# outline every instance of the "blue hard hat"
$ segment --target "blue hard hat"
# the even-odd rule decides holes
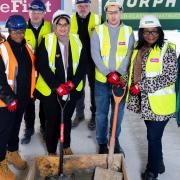
[[[29,7],[29,10],[33,10],[46,11],[46,7],[44,3],[40,0],[33,0]]]
[[[76,0],[76,4],[85,3],[91,3],[91,0]]]
[[[25,20],[23,16],[19,15],[13,15],[11,16],[10,16],[6,22],[6,23],[5,27],[11,30],[24,30],[26,29],[26,25],[27,25]]]

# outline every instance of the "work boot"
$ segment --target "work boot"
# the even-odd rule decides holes
[[[6,159],[2,161],[0,161],[0,180],[16,180],[16,176],[15,175],[9,168],[7,164],[7,160]]]
[[[25,129],[24,137],[21,139],[21,144],[29,144],[31,140],[31,137],[34,133],[34,128],[30,129]]]
[[[77,117],[77,115],[72,123],[72,128],[77,127],[81,121],[82,122],[84,119],[85,121],[85,116],[84,115],[80,117]]]
[[[143,173],[142,174],[142,180],[158,180],[156,176],[155,178],[155,175],[151,172],[147,170]]]
[[[120,145],[118,138],[116,138],[115,141],[114,153],[117,154],[121,153],[121,155],[122,153],[125,158],[125,154],[123,149]]]
[[[73,153],[70,147],[66,148],[64,148],[63,151],[64,155],[72,155]]]
[[[108,144],[99,144],[99,154],[108,154],[108,150],[109,152],[107,145]]]
[[[163,159],[160,161],[158,173],[161,174],[163,174],[165,171],[165,167]]]
[[[16,168],[20,170],[25,170],[23,169],[27,168],[27,162],[21,158],[21,157],[18,151],[10,152],[9,150],[6,154],[6,156],[8,163],[13,164]]]
[[[90,131],[91,129],[93,131],[96,127],[95,116],[92,116],[92,117],[88,123],[88,127]]]

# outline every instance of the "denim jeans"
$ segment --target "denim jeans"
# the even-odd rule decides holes
[[[145,120],[145,123],[147,128],[147,132],[148,148],[148,158],[147,169],[155,175],[156,178],[158,175],[158,173],[160,162],[163,158],[162,149],[162,138],[164,130],[164,129],[168,122],[168,120],[158,122],[156,121],[151,121]]]
[[[113,119],[114,109],[114,101],[112,93],[112,89],[108,83],[102,83],[98,81],[96,81],[95,84],[95,94],[96,112],[96,137],[98,144],[107,144],[108,142],[108,136],[112,135],[111,134],[111,128]],[[121,123],[123,118],[124,112],[125,101],[125,97],[124,96],[119,106],[118,117],[116,133],[116,138],[118,138],[120,134],[121,130]],[[108,129],[109,120],[108,119],[109,107],[111,104],[111,111],[110,124],[110,128]],[[109,130],[109,135],[108,133]]]

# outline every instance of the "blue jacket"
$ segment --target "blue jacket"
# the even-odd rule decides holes
[[[178,74],[176,82],[176,120],[179,127],[180,125],[180,56],[179,54],[178,61]]]

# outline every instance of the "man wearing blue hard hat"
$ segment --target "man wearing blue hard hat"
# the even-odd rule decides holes
[[[50,33],[51,31],[51,24],[49,21],[45,21],[44,18],[46,11],[46,7],[44,3],[40,0],[33,0],[29,7],[29,18],[26,31],[25,36],[26,41],[31,45],[36,55],[36,50],[40,43],[44,35]],[[27,144],[30,142],[31,138],[31,137],[34,133],[35,115],[35,103],[33,99],[29,102],[29,104],[25,112],[24,117],[25,123],[25,127],[24,136],[21,141],[21,144]],[[45,120],[44,115],[42,102],[40,102],[39,111],[40,125],[40,129],[43,136],[44,136],[45,126]]]
[[[29,101],[32,96],[35,86],[35,69],[34,65],[35,58],[33,53],[30,47],[26,43],[24,38],[26,29],[26,21],[22,16],[18,15],[13,15],[8,18],[6,24],[6,28],[8,28],[9,34],[7,41],[3,42],[0,47],[0,118],[0,180],[14,180],[16,179],[15,175],[8,167],[7,163],[12,164],[18,169],[23,170],[27,167],[27,162],[21,158],[18,149],[19,139],[18,137],[21,123],[24,112]]]
[[[102,24],[101,23],[101,16],[97,15],[92,12],[90,12],[91,0],[76,0],[76,13],[72,16],[71,25],[71,32],[79,34],[80,39],[87,52],[87,57],[88,58],[84,59],[87,63],[87,68],[86,72],[89,83],[90,88],[91,108],[90,106],[91,114],[91,118],[88,124],[88,128],[91,130],[95,130],[95,111],[96,111],[94,95],[95,72],[95,66],[91,56],[90,47],[90,38],[92,34],[92,32],[96,25]],[[85,119],[84,112],[85,105],[84,104],[85,92],[84,94],[84,90],[81,99],[77,102],[76,107],[76,116],[73,122],[72,123],[72,127],[76,127],[81,121]],[[85,82],[86,78],[84,78]]]

